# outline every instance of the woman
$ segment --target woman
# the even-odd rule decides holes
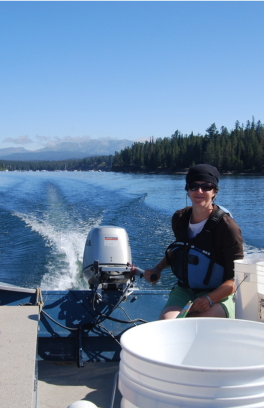
[[[207,164],[200,164],[191,168],[186,177],[186,189],[192,203],[192,207],[187,207],[176,212],[172,218],[172,227],[176,240],[167,250],[165,256],[154,268],[146,270],[144,276],[146,280],[155,284],[160,278],[162,270],[170,265],[178,280],[178,285],[173,288],[166,304],[160,315],[159,319],[173,319],[177,317],[184,306],[191,300],[193,304],[188,315],[192,317],[208,317],[235,318],[235,305],[231,295],[235,292],[234,279],[234,260],[243,258],[243,241],[239,227],[230,216],[213,203],[218,191],[219,171],[214,167]]]

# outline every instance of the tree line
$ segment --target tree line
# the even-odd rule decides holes
[[[217,167],[222,172],[264,172],[264,126],[259,120],[256,124],[253,117],[251,122],[247,121],[245,126],[236,121],[234,130],[229,131],[223,125],[219,131],[214,123],[207,129],[205,135],[197,134],[184,135],[177,129],[171,137],[159,138],[155,141],[152,137],[149,142],[141,143],[135,143],[130,147],[115,153],[112,169],[114,171],[182,171],[198,163],[207,163]]]
[[[1,160],[0,165],[0,171],[6,170],[13,171],[44,171],[42,170],[51,171],[72,171],[76,170],[80,171],[99,170],[110,171],[112,167],[113,155],[107,156],[94,156],[82,159],[74,159],[58,161],[17,161]]]

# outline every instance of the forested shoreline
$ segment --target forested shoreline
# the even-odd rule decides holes
[[[177,130],[170,137],[158,138],[155,142],[153,137],[144,143],[136,142],[130,147],[124,149],[114,155],[104,156],[94,156],[82,159],[77,159],[58,161],[18,161],[0,160],[0,170],[19,171],[77,171],[84,171],[95,170],[119,172],[173,173],[184,172],[193,165],[200,163],[207,163],[216,166],[220,172],[237,173],[264,173],[264,126],[259,120],[256,124],[253,117],[251,122],[247,121],[246,126],[242,125],[237,121],[234,129],[230,131],[223,125],[219,132],[214,122],[207,130],[205,135],[183,134]]]
[[[235,129],[230,131],[225,127],[221,127],[220,131],[218,131],[214,122],[207,130],[205,135],[183,135],[177,130],[171,137],[161,138],[154,141],[153,138],[148,142],[143,143],[134,143],[131,148],[126,148],[119,153],[115,153],[112,169],[114,171],[134,171],[157,172],[177,172],[184,171],[195,164],[202,163],[207,163],[217,167],[220,172],[245,172],[264,173],[264,125],[259,121],[255,124],[254,119],[251,122],[247,120],[246,126],[241,126],[238,120],[235,124]]]
[[[94,156],[82,159],[73,159],[58,161],[20,161],[0,160],[0,171],[8,170],[9,171],[66,171],[64,170],[71,171],[85,171],[94,170],[111,171],[112,167],[113,159],[113,155],[107,156]]]

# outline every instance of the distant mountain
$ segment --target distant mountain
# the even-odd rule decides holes
[[[82,159],[86,157],[95,156],[84,152],[59,152],[49,151],[41,153],[34,151],[26,153],[19,153],[3,156],[1,156],[1,148],[0,150],[0,160],[21,161],[56,161],[72,159]]]
[[[18,153],[24,153],[31,152],[22,147],[18,147],[16,148],[10,147],[12,148],[6,148],[0,149],[0,155],[2,159],[5,155],[6,156]]]
[[[115,151],[119,152],[126,147],[129,147],[135,142],[130,140],[124,139],[120,140],[107,138],[101,138],[97,139],[91,139],[83,143],[67,142],[63,142],[34,151],[30,151],[23,148],[15,148],[0,149],[0,159],[4,160],[23,161],[41,161],[45,160],[49,161],[53,161],[72,159],[80,159],[92,156],[113,155]],[[21,149],[16,151],[16,149]]]

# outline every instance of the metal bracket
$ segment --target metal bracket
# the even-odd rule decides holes
[[[119,376],[119,372],[116,372],[114,379],[114,381],[112,395],[110,406],[110,408],[113,408],[114,406],[115,397],[117,386]]]
[[[80,327],[78,331],[77,338],[76,336],[77,342],[77,364],[79,368],[83,367],[84,366],[83,362],[82,351],[82,328]]]

